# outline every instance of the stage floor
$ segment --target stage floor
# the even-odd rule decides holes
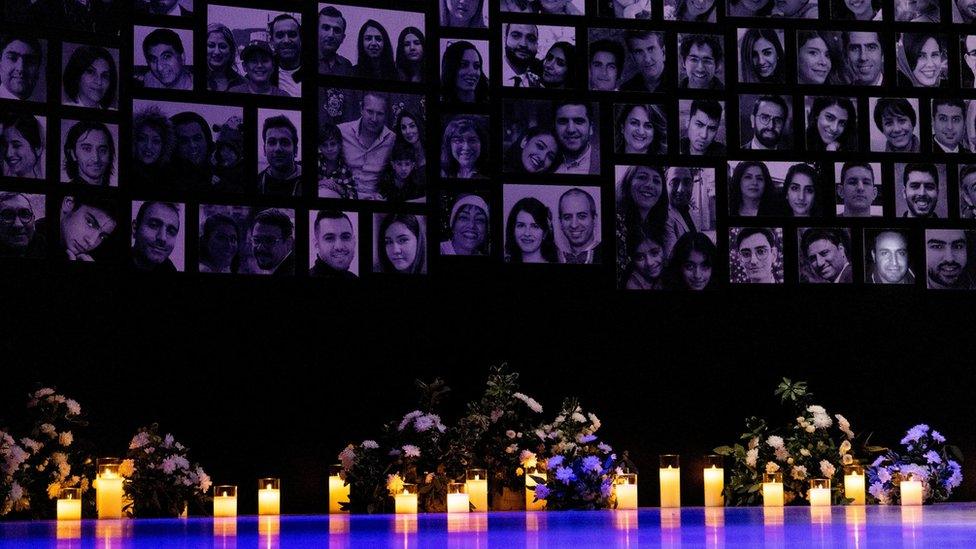
[[[501,513],[449,516],[442,514],[359,516],[283,516],[279,518],[244,516],[234,519],[195,518],[150,520],[88,521],[68,525],[51,522],[0,522],[0,548],[165,548],[169,547],[266,548],[338,547],[342,548],[415,547],[497,548],[588,547],[779,547],[793,549],[808,547],[941,547],[976,547],[976,502],[918,507],[835,507],[822,510],[796,506],[771,512],[755,508],[661,510],[653,507],[632,511]]]

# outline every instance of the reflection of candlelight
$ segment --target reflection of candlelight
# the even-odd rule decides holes
[[[259,515],[276,515],[280,514],[280,481],[276,478],[265,478],[258,481],[259,490],[258,491],[258,499]]]
[[[469,499],[474,511],[488,511],[488,498],[487,471],[483,469],[469,469],[466,473],[467,478],[465,491],[468,495]]]
[[[449,514],[447,518],[448,524],[448,532],[453,533],[460,533],[483,532],[487,531],[487,516],[483,514]]]
[[[236,517],[215,517],[213,521],[214,535],[216,537],[235,537],[237,533],[237,521]]]
[[[620,530],[632,530],[637,528],[638,522],[638,511],[635,509],[629,509],[625,510],[619,510],[613,514],[614,528]]]
[[[784,516],[785,514],[783,506],[765,506],[763,510],[764,524],[766,526],[780,526],[784,524]]]
[[[81,535],[81,522],[74,520],[59,520],[56,524],[56,538],[59,540],[71,540],[80,539]],[[69,547],[73,547],[73,543],[67,546]]]
[[[923,507],[919,506],[905,506],[900,509],[901,513],[901,518],[903,526],[908,526],[912,527],[920,525],[922,523],[923,515]]]
[[[350,517],[347,515],[328,516],[329,532],[331,534],[345,534],[350,532]]]
[[[680,473],[679,456],[675,455],[662,455],[660,458],[660,467],[659,471],[660,485],[660,506],[663,508],[673,508],[680,507]]]
[[[681,518],[680,509],[661,509],[661,528],[666,530],[671,529],[680,528],[681,524]]]
[[[832,511],[829,505],[819,505],[815,506],[811,506],[811,522],[814,524],[826,524],[831,522]]]
[[[329,474],[329,513],[338,513],[343,512],[340,504],[344,502],[348,502],[349,498],[350,486],[344,481],[340,475],[342,469],[341,465],[330,465]]]
[[[705,526],[708,528],[718,528],[724,526],[724,519],[725,513],[724,509],[718,508],[705,508]]]
[[[273,546],[277,546],[277,538],[280,532],[280,518],[277,516],[263,516],[258,518],[258,529],[259,535],[262,539],[262,545],[264,541],[270,541],[275,540]]]
[[[121,539],[123,536],[123,521],[119,520],[100,520],[96,522],[96,529],[95,533],[96,539],[105,541],[103,547],[113,547],[112,541]]]
[[[399,534],[412,534],[417,532],[418,519],[416,514],[403,514],[395,517],[395,532]]]

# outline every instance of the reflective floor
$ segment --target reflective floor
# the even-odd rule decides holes
[[[608,547],[779,547],[793,549],[808,547],[940,547],[976,547],[976,503],[901,508],[884,506],[818,508],[794,507],[770,511],[758,508],[660,510],[651,507],[636,511],[551,512],[450,515],[441,514],[361,516],[285,516],[278,518],[256,517],[102,521],[60,524],[53,522],[0,522],[0,548],[145,548],[160,549],[168,547],[272,548],[336,547],[340,548],[419,547],[479,548]]]

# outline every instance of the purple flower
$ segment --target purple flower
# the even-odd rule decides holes
[[[536,498],[540,500],[544,500],[548,498],[550,494],[550,489],[544,484],[536,484],[534,493]]]

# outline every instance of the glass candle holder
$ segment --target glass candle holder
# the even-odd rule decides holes
[[[525,470],[525,484],[526,488],[525,499],[525,507],[527,511],[536,511],[545,509],[546,503],[545,499],[536,499],[535,494],[535,486],[538,484],[534,477],[546,478],[546,471],[539,467],[527,467]]]
[[[276,478],[263,478],[258,480],[258,515],[280,515],[280,500],[281,496],[280,487],[280,479]]]
[[[402,492],[394,496],[395,502],[395,514],[416,514],[418,511],[418,485],[404,482]]]
[[[61,488],[57,502],[57,520],[81,520],[81,488]]]
[[[473,468],[466,471],[466,486],[465,490],[468,495],[470,503],[475,511],[483,512],[488,510],[488,491],[487,470],[479,468]]]
[[[853,500],[851,505],[865,505],[866,501],[866,479],[863,466],[856,464],[844,466],[844,481],[845,497]]]
[[[97,515],[99,519],[117,519],[122,517],[123,499],[123,480],[119,472],[122,460],[114,457],[98,458],[96,464],[96,477],[95,482]]]
[[[616,509],[621,510],[632,510],[638,508],[637,474],[631,473],[624,473],[617,476],[614,487],[616,495],[617,505]]]
[[[214,491],[213,501],[214,507],[214,517],[237,517],[237,485],[218,485],[213,487]]]
[[[449,482],[447,488],[447,509],[448,513],[466,513],[470,511],[469,496],[465,491],[465,483],[457,482]]]
[[[783,472],[776,472],[774,473],[763,473],[763,480],[762,488],[763,498],[763,505],[766,507],[781,507],[784,505]]]
[[[901,503],[902,506],[915,506],[923,504],[923,489],[921,481],[916,480],[912,474],[908,474],[906,477],[902,478],[899,484]]]
[[[680,460],[679,455],[667,454],[659,456],[660,462],[659,476],[660,480],[660,506],[663,508],[676,508],[681,506],[680,499]]]
[[[725,502],[723,494],[724,488],[724,457],[719,455],[707,455],[704,459],[703,477],[705,505],[707,507],[723,507]]]
[[[829,479],[816,478],[809,481],[809,489],[808,498],[811,506],[818,507],[827,506],[831,506],[831,483]]]

